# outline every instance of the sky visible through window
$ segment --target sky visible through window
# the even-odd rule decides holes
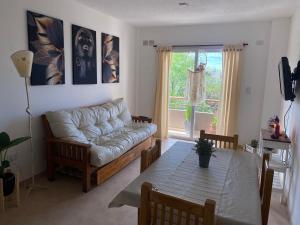
[[[218,71],[220,73],[222,70],[222,52],[206,52],[207,59],[207,63],[206,70],[213,71]],[[202,53],[200,53],[200,61],[203,61],[203,57],[204,58]]]

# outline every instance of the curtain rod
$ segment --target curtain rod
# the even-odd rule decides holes
[[[175,45],[171,46],[176,48],[177,47],[222,47],[225,45],[223,44],[208,44],[206,45]],[[248,46],[248,43],[243,43],[242,45],[245,47],[246,46]],[[153,45],[153,47],[157,47],[157,45]]]

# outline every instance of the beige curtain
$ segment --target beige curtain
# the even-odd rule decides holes
[[[237,133],[238,108],[239,104],[240,86],[241,54],[242,54],[243,46],[241,45],[234,46],[224,46],[223,51],[223,78],[221,103],[219,113],[219,120],[217,126],[217,134],[231,136]]]
[[[153,121],[157,126],[157,131],[154,137],[161,138],[167,138],[168,134],[168,109],[169,87],[169,76],[170,66],[172,58],[172,48],[168,47],[157,47],[158,63],[158,72],[156,86],[155,108],[154,111]]]

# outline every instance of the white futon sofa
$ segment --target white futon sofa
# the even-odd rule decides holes
[[[49,112],[42,116],[44,124],[47,130],[47,164],[48,162],[47,171],[49,180],[53,180],[57,166],[64,167],[73,167],[83,171],[83,192],[89,191],[91,180],[93,177],[98,185],[116,173],[140,155],[141,151],[151,147],[153,134],[155,133],[157,128],[155,124],[151,123],[151,119],[146,117],[132,117],[123,99],[118,99],[101,105]]]

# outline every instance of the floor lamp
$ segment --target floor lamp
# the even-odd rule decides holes
[[[28,189],[28,193],[29,195],[32,190],[39,188],[43,188],[38,186],[35,183],[34,162],[34,151],[32,137],[32,115],[30,109],[30,101],[28,89],[28,79],[30,78],[31,74],[33,59],[33,52],[26,50],[20,50],[22,51],[18,51],[11,55],[11,59],[13,62],[21,78],[24,78],[25,82],[26,93],[27,101],[27,105],[26,112],[28,116],[29,124],[29,131],[31,139],[30,138],[31,162],[31,176],[32,182]]]

